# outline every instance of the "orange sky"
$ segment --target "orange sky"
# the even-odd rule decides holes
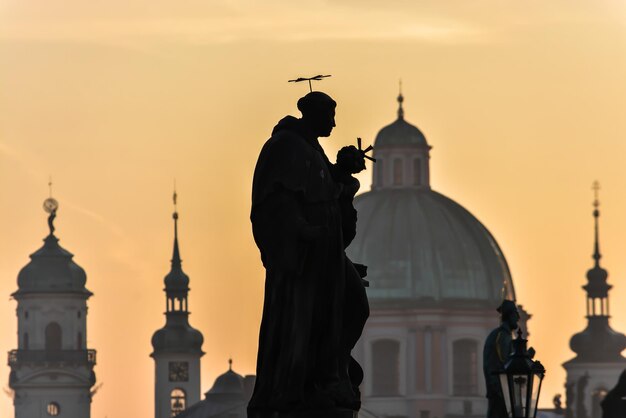
[[[592,181],[601,181],[601,231],[603,264],[610,272],[612,327],[626,333],[626,163],[626,4],[617,0],[575,1],[429,0],[330,0],[321,2],[229,0],[171,2],[163,0],[110,0],[106,2],[3,0],[0,4],[0,284],[0,353],[17,347],[15,304],[8,296],[16,289],[16,276],[48,231],[41,203],[47,196],[48,174],[54,176],[54,195],[60,202],[56,233],[88,275],[88,288],[96,294],[90,301],[88,346],[98,350],[97,378],[103,385],[93,401],[93,418],[153,417],[153,364],[149,337],[164,323],[163,276],[168,272],[172,246],[171,197],[173,178],[178,179],[181,252],[191,283],[191,323],[205,334],[202,391],[207,391],[232,355],[238,373],[253,373],[262,295],[263,273],[248,222],[250,184],[257,153],[277,120],[287,113],[295,114],[295,100],[307,90],[285,81],[300,75],[327,73],[334,75],[319,86],[338,100],[336,131],[322,143],[330,155],[359,135],[370,142],[381,127],[395,119],[397,80],[403,78],[407,119],[422,129],[432,146],[432,187],[463,204],[493,232],[509,261],[519,300],[533,315],[530,341],[548,370],[542,400],[547,406],[555,392],[563,392],[564,373],[560,364],[574,356],[568,347],[569,336],[583,328],[585,271],[592,265]],[[14,416],[10,398],[0,393],[0,418]],[[2,362],[0,378],[6,388],[9,370]],[[371,170],[360,175],[367,188]]]

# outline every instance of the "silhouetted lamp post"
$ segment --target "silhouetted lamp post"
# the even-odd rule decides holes
[[[533,361],[530,354],[527,349],[527,340],[522,338],[521,328],[518,332],[518,338],[512,341],[513,351],[504,365],[503,369],[499,374],[507,411],[509,418],[535,418],[537,413],[538,401],[540,393],[541,384],[545,374],[545,369],[539,361]]]

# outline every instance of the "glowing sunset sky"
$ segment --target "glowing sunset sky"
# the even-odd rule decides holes
[[[510,265],[520,304],[532,313],[530,342],[548,371],[541,401],[546,407],[555,393],[563,393],[564,371],[560,365],[574,356],[568,346],[570,336],[584,328],[584,274],[592,265],[592,181],[601,181],[601,264],[608,269],[613,328],[626,333],[626,3],[618,0],[425,0],[330,0],[318,2],[230,0],[129,0],[87,1],[1,0],[0,5],[0,296],[0,354],[17,347],[15,301],[10,300],[19,273],[48,231],[42,203],[48,194],[48,176],[53,175],[54,195],[61,203],[56,223],[59,241],[88,273],[87,287],[96,294],[89,302],[88,347],[98,349],[97,380],[103,385],[92,402],[92,418],[152,417],[154,374],[150,338],[164,323],[163,277],[169,270],[173,235],[171,194],[174,177],[178,183],[182,266],[191,279],[190,323],[205,334],[202,392],[207,391],[232,355],[237,373],[253,373],[262,300],[263,272],[248,221],[251,178],[258,151],[281,116],[296,113],[295,102],[308,88],[286,83],[290,78],[321,73],[334,75],[317,86],[338,100],[336,131],[322,143],[333,160],[336,150],[360,137],[371,143],[379,129],[395,119],[398,78],[403,78],[406,119],[421,128],[432,147],[432,187],[462,204],[487,226],[499,242]],[[0,418],[13,417],[13,406],[8,396],[0,395]],[[0,372],[3,387],[8,387],[9,369],[3,361]],[[369,169],[360,176],[366,190],[372,173]]]

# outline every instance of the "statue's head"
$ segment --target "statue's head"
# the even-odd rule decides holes
[[[335,126],[335,113],[336,103],[331,97],[324,93],[317,91],[309,93],[297,101],[297,106],[302,114],[302,119],[311,131],[318,137],[325,137],[329,136]]]
[[[501,315],[501,321],[509,326],[512,331],[518,328],[518,324],[520,319],[520,315],[517,308],[515,302],[508,300],[504,300],[497,310]]]

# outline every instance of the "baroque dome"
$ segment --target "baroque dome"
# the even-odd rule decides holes
[[[504,298],[515,300],[513,284],[506,260],[496,240],[486,227],[466,209],[451,199],[431,189],[429,167],[430,147],[421,132],[403,119],[401,95],[397,121],[384,128],[377,136],[373,155],[378,160],[374,166],[372,190],[355,197],[354,205],[358,212],[357,235],[347,250],[350,259],[368,266],[368,297],[373,307],[401,307],[496,308]],[[403,131],[407,136],[418,131],[421,137],[401,137]],[[392,136],[389,129],[395,126]],[[380,146],[381,139],[385,146]]]
[[[73,293],[92,294],[85,288],[86,280],[86,274],[83,268],[73,261],[73,254],[61,247],[58,243],[58,238],[51,233],[44,240],[44,245],[30,256],[31,260],[27,265],[22,268],[18,275],[18,290],[13,296],[29,293],[37,293],[41,292],[48,293]]]

